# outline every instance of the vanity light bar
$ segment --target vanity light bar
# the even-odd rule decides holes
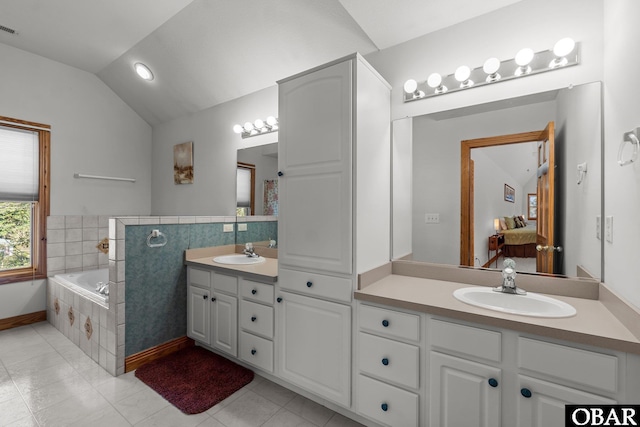
[[[427,80],[419,83],[412,79],[408,80],[404,86],[404,102],[409,102],[495,83],[560,69],[579,64],[579,45],[570,38],[564,38],[557,42],[553,49],[536,52],[528,48],[520,50],[514,58],[502,61],[495,58],[489,58],[481,67],[471,68],[467,66],[459,66],[455,73],[443,76],[435,72],[428,76]]]
[[[234,133],[241,134],[243,139],[246,138],[270,133],[278,130],[278,119],[273,116],[269,116],[265,121],[258,119],[253,122],[247,122],[243,125],[237,124],[233,126]]]

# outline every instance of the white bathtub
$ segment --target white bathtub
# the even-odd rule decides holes
[[[108,297],[96,291],[99,282],[105,284],[109,284],[109,271],[106,267],[105,269],[91,270],[76,273],[58,274],[52,277],[57,282],[71,290],[85,297],[106,307],[108,307]]]

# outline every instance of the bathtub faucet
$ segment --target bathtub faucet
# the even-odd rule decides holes
[[[98,282],[96,288],[96,292],[108,296],[109,294],[109,287],[108,283],[106,284],[103,282]]]

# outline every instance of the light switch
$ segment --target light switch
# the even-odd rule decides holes
[[[247,231],[247,224],[245,223],[239,223],[238,225],[238,229],[239,233],[241,231]]]
[[[439,213],[425,213],[425,223],[433,224],[437,224],[440,222],[439,219]]]
[[[602,233],[601,226],[601,216],[597,215],[599,216],[596,216],[596,238],[599,240],[601,240]]]
[[[234,224],[232,223],[230,224],[223,224],[223,232],[233,232],[234,230]]]
[[[605,237],[607,242],[612,243],[613,241],[613,216],[607,216],[605,220]]]

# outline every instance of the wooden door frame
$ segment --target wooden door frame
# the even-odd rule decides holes
[[[471,198],[474,192],[472,182],[471,150],[475,148],[480,148],[538,141],[546,129],[535,131],[504,135],[461,141],[461,206],[460,247],[460,265],[467,266],[474,266],[474,252],[473,248],[474,238],[473,234],[474,226],[472,222],[474,215],[470,212],[473,205]]]

